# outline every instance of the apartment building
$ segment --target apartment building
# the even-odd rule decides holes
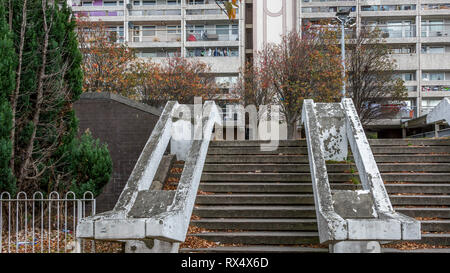
[[[238,79],[245,55],[244,40],[245,29],[243,13],[238,12],[236,20],[230,20],[219,7],[214,0],[68,0],[76,16],[88,16],[90,20],[103,22],[108,25],[108,30],[116,33],[119,38],[119,42],[127,42],[129,46],[135,49],[139,58],[151,58],[152,61],[161,62],[167,57],[182,56],[202,61],[210,65],[217,83],[222,87],[225,98]]]
[[[334,18],[337,11],[349,9],[358,29],[365,26],[379,27],[384,33],[385,40],[393,50],[392,58],[396,59],[398,68],[397,77],[404,79],[408,92],[408,100],[394,119],[378,121],[380,126],[398,126],[402,120],[420,116],[429,112],[443,97],[450,96],[450,0],[248,0],[242,1],[236,20],[229,20],[214,0],[69,0],[76,14],[88,15],[93,20],[101,20],[108,24],[110,31],[116,31],[121,41],[125,41],[136,50],[141,58],[150,58],[154,61],[161,61],[168,57],[177,55],[200,60],[210,64],[217,82],[223,85],[225,95],[238,79],[241,68],[264,44],[279,41],[279,36],[293,30],[300,30],[302,26],[310,22],[314,23],[326,18]]]
[[[406,119],[423,115],[427,113],[440,102],[443,97],[450,96],[450,1],[446,0],[374,0],[351,1],[309,0],[298,0],[298,22],[299,26],[325,18],[333,18],[338,11],[350,9],[352,17],[356,19],[356,29],[366,26],[381,28],[385,40],[393,50],[392,56],[397,62],[397,76],[405,81],[408,92],[407,108],[399,113],[395,120],[383,121],[384,124],[398,124],[397,118]]]

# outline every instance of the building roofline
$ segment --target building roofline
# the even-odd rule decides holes
[[[89,99],[93,100],[98,99],[109,99],[128,106],[132,107],[151,114],[158,116],[160,116],[162,111],[156,108],[146,104],[132,100],[123,96],[116,94],[108,92],[86,92],[81,94],[80,99]]]

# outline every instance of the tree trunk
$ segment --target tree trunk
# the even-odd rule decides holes
[[[17,126],[16,121],[17,103],[20,89],[21,77],[22,64],[24,44],[25,36],[27,21],[27,0],[24,0],[22,15],[22,20],[20,36],[20,40],[18,61],[18,65],[16,75],[16,84],[14,92],[11,97],[12,119],[12,129],[10,135],[12,150],[11,158],[10,163],[10,169],[14,175],[15,165],[14,159],[15,155],[15,134]],[[12,9],[9,13],[12,14]],[[11,23],[12,25],[12,20]]]
[[[44,38],[42,50],[42,65],[39,72],[37,91],[36,108],[34,113],[32,122],[33,124],[33,129],[26,151],[25,157],[19,171],[18,187],[20,188],[22,186],[25,175],[25,170],[30,162],[32,154],[34,147],[34,142],[40,117],[41,109],[43,98],[44,80],[46,68],[47,56],[48,45],[49,39],[49,33],[50,31],[48,27],[46,15],[47,4],[48,3],[44,0],[42,1],[43,17]]]
[[[287,123],[287,128],[288,132],[287,133],[287,138],[290,139],[294,139],[295,135],[296,127],[297,122],[295,121],[293,122],[291,122]]]

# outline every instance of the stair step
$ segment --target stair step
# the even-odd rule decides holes
[[[206,172],[253,172],[258,171],[262,173],[272,172],[289,173],[310,173],[310,168],[309,164],[304,163],[302,164],[205,164],[203,171]],[[414,172],[428,172],[426,173],[435,172],[450,172],[450,163],[425,163],[420,165],[413,163],[400,163],[392,164],[380,163],[378,166],[380,172],[403,172],[407,171]],[[357,168],[355,164],[327,164],[327,173],[335,173],[348,172],[352,170],[357,171]],[[177,165],[174,167],[182,167]]]
[[[296,217],[301,218],[315,218],[316,214],[314,206],[279,206],[275,205],[265,206],[250,206],[236,205],[230,206],[214,205],[212,206],[196,206],[194,209],[193,214],[204,218],[226,217],[265,218],[292,218]]]
[[[234,140],[232,141],[211,141],[209,146],[212,147],[221,147],[225,148],[230,147],[260,147],[260,145],[264,144],[266,145],[271,143],[268,141],[258,141],[248,140],[242,141],[238,140]],[[278,146],[285,147],[285,146],[294,147],[306,147],[306,141],[307,140],[304,139],[300,140],[281,140],[278,142]]]
[[[313,191],[311,183],[249,183],[241,182],[227,183],[221,182],[217,183],[211,182],[206,183],[201,183],[199,187],[200,190],[205,192],[222,193],[271,193],[312,193]],[[450,184],[385,184],[388,193],[404,193],[443,194],[450,193]],[[336,190],[356,190],[361,189],[361,185],[337,183],[330,183],[331,189]]]
[[[314,244],[319,243],[318,232],[282,232],[255,231],[250,232],[211,232],[195,234],[191,234],[188,236],[194,236],[213,242],[218,242],[226,244],[252,244],[277,245],[284,244],[282,245],[297,244]]]
[[[197,198],[196,203],[200,205],[211,204],[239,204],[243,205],[245,204],[249,205],[254,204],[262,204],[279,205],[283,204],[310,205],[314,205],[314,199],[312,194],[215,194],[213,195],[198,195]]]
[[[422,238],[419,242],[424,244],[437,245],[441,245],[450,246],[450,233],[429,233],[427,234],[422,234]]]
[[[212,194],[210,195],[198,195],[196,203],[200,205],[211,204],[246,204],[250,205],[263,204],[282,205],[280,204],[314,205],[314,199],[312,194]],[[390,195],[391,203],[394,205],[421,205],[434,206],[441,205],[446,206],[450,205],[450,196],[442,195],[434,195],[430,196],[424,195]]]
[[[423,249],[415,249],[407,250],[388,248],[382,248],[382,253],[424,253],[422,254],[431,253],[450,253],[450,248],[441,248]]]
[[[317,223],[315,219],[291,219],[269,218],[250,219],[236,218],[228,218],[226,219],[217,218],[213,219],[207,219],[195,220],[191,221],[191,224],[203,228],[213,230],[249,230],[256,231],[258,230],[263,231],[275,230],[282,231],[280,230],[293,231],[317,231]]]
[[[450,145],[450,140],[448,139],[369,139],[369,144],[372,146],[406,146],[410,145],[417,146],[443,146]]]
[[[425,221],[421,221],[421,229],[422,231],[437,232],[445,232],[450,231],[450,220],[423,220]]]
[[[407,155],[397,155],[394,154],[390,155],[374,155],[376,163],[421,163],[419,164],[428,163],[449,163],[450,161],[450,155],[439,155],[429,154],[417,155],[413,154]]]
[[[186,248],[180,249],[180,253],[328,253],[328,248],[313,248],[309,247],[289,246],[253,245],[246,245],[248,246],[230,247],[216,247],[210,248],[190,249]]]
[[[276,156],[270,155],[244,155],[237,157],[234,155],[208,155],[206,159],[206,163],[222,163],[226,164],[251,163],[259,164],[262,163],[276,163],[299,164],[309,164],[309,160],[307,155],[280,155]],[[375,159],[377,163],[446,163],[450,163],[450,155],[432,155],[428,154],[420,155],[411,154],[407,155],[374,155]],[[351,155],[349,160],[352,160]]]
[[[450,208],[430,208],[424,207],[426,208],[418,207],[409,208],[401,207],[395,207],[396,212],[402,213],[408,216],[413,217],[424,217],[441,218],[450,219]]]
[[[426,147],[422,146],[420,147],[414,146],[373,146],[371,147],[373,154],[395,154],[399,155],[404,154],[431,154],[429,153],[438,154],[446,154],[450,153],[450,146],[432,146]]]
[[[279,182],[311,182],[311,175],[308,173],[225,173],[215,173],[203,172],[201,179],[202,182],[210,181],[215,182],[221,181],[228,182],[238,181],[257,182],[266,182],[270,181]],[[450,173],[381,173],[384,182],[450,182]],[[329,173],[328,176],[330,182],[348,182],[354,177],[358,177],[358,174],[344,173]]]
[[[385,186],[389,194],[400,193],[412,193],[433,194],[446,194],[450,193],[450,184],[385,184]]]
[[[444,195],[434,195],[430,196],[424,195],[390,195],[390,199],[392,204],[395,205],[420,205],[435,206],[439,206],[441,205],[446,206],[450,205],[450,196]]]
[[[272,150],[263,150],[259,147],[248,147],[244,146],[244,147],[229,148],[215,147],[210,147],[208,150],[208,155],[278,155],[282,154],[289,155],[307,155],[307,147],[276,147]]]
[[[239,182],[235,183],[201,183],[199,187],[200,190],[207,192],[222,193],[226,193],[230,192],[237,193],[241,192],[246,193],[286,193],[290,192],[294,193],[312,193],[312,187],[311,183],[250,183]]]
[[[309,160],[307,155],[281,155],[277,156],[269,155],[239,155],[238,157],[234,155],[207,155],[205,163],[223,163],[227,164],[232,163],[288,163],[292,164],[303,163],[309,164]]]

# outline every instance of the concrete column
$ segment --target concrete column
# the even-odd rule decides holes
[[[329,245],[329,252],[332,253],[381,253],[381,246],[379,242],[375,241],[341,241],[343,242],[339,242],[332,244]]]
[[[156,239],[149,239],[147,240],[131,241],[126,241],[125,246],[125,253],[178,253],[180,243],[175,243],[167,242]]]
[[[181,5],[181,23],[180,21],[181,27],[181,52],[180,50],[181,57],[186,57],[186,9],[187,5],[186,0],[182,0]]]

